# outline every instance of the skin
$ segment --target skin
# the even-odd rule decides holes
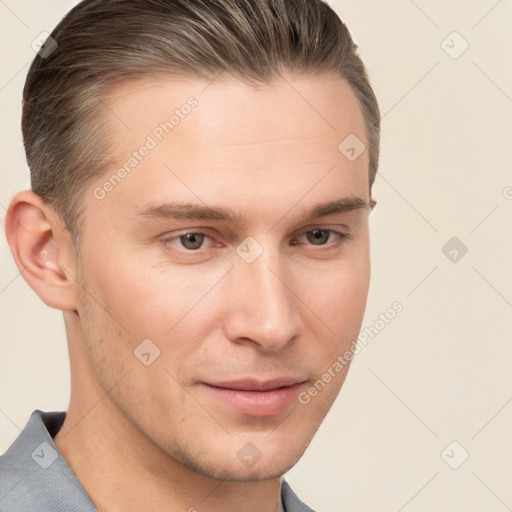
[[[367,151],[351,163],[337,147],[352,132],[367,145],[363,119],[358,103],[346,82],[340,77],[288,75],[258,89],[224,76],[209,84],[196,79],[156,78],[120,85],[105,98],[101,122],[109,124],[115,141],[113,165],[84,192],[85,215],[77,251],[59,216],[30,191],[19,192],[10,204],[5,228],[15,260],[25,279],[47,305],[63,311],[70,355],[71,395],[67,418],[54,441],[99,511],[172,510],[274,512],[280,493],[280,477],[298,461],[336,398],[348,370],[347,365],[305,406],[296,399],[280,413],[259,417],[239,413],[210,393],[203,383],[244,378],[268,379],[290,375],[302,382],[299,391],[307,391],[349,347],[360,331],[370,278],[368,207],[303,221],[305,213],[316,204],[354,195],[370,204]],[[142,145],[149,133],[192,95],[199,103],[131,172],[99,201],[92,193]],[[152,218],[136,215],[146,208],[172,201],[186,201],[202,205],[228,207],[241,216],[238,224],[214,220]],[[146,367],[133,353],[145,338],[159,348],[160,356]],[[235,250],[250,235],[263,251],[249,264]],[[199,231],[207,233],[200,250],[192,250],[177,236]],[[249,468],[237,455],[250,442],[262,456]],[[319,243],[310,235],[314,229],[333,230],[351,235],[342,241],[328,231]]]

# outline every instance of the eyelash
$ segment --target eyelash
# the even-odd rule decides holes
[[[305,232],[298,236],[306,235],[317,230],[330,233],[336,238],[336,243],[329,243],[315,246],[321,248],[327,247],[329,248],[333,248],[338,246],[346,240],[352,239],[352,235],[331,229],[316,227]],[[201,231],[186,231],[166,238],[165,237],[162,241],[164,245],[168,244],[175,240],[179,240],[179,238],[187,234],[202,235],[208,238],[213,239],[207,232]],[[204,251],[202,247],[194,250],[185,248],[177,248],[183,252],[193,254],[198,254]],[[306,244],[314,247],[314,244]],[[292,244],[296,246],[296,243]]]

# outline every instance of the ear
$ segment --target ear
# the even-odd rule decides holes
[[[48,205],[44,204],[40,197],[28,190],[17,193],[10,203],[5,220],[5,229],[8,242],[18,268],[27,283],[46,304],[54,308],[65,311],[76,311],[76,302],[75,291],[76,287],[75,274],[75,252],[72,242],[71,236],[60,219]]]

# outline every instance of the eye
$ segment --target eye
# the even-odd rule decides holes
[[[211,239],[206,233],[198,232],[189,232],[178,235],[175,235],[171,237],[164,239],[164,243],[169,243],[178,242],[178,247],[185,249],[188,251],[196,251],[201,249],[206,239]]]
[[[299,239],[304,236],[305,236],[308,243],[319,246],[328,245],[329,240],[334,240],[334,245],[336,245],[336,242],[340,242],[344,239],[350,238],[348,234],[342,233],[334,230],[317,228],[309,231],[300,236]]]

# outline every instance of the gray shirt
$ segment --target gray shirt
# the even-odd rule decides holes
[[[0,458],[0,512],[98,512],[75,475],[60,453],[53,439],[63,424],[66,412],[45,412],[35,409],[24,429],[5,453]],[[298,498],[284,479],[282,479],[280,507],[277,512],[314,512]]]

